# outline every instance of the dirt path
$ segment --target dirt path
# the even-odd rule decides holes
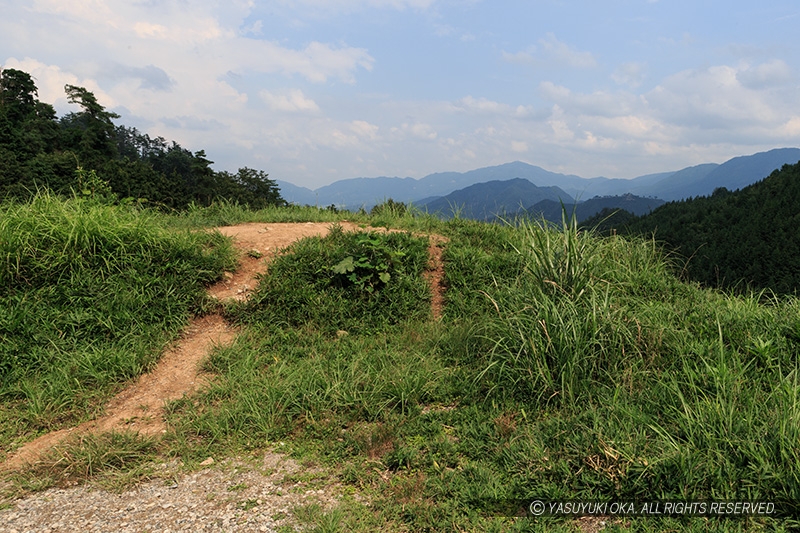
[[[11,471],[35,462],[45,453],[68,437],[117,430],[131,430],[146,435],[156,435],[166,431],[163,414],[165,403],[179,398],[196,390],[207,379],[199,372],[199,365],[215,346],[226,345],[234,339],[237,331],[218,315],[210,315],[192,320],[183,334],[161,358],[153,371],[143,375],[133,384],[121,392],[109,402],[102,417],[73,427],[49,433],[26,444],[0,464],[0,471]],[[240,266],[235,273],[226,273],[224,280],[208,288],[209,294],[221,300],[229,298],[244,300],[257,284],[257,276],[266,271],[268,260],[279,250],[304,237],[328,234],[331,223],[255,223],[216,228],[222,233],[233,238],[236,246],[241,251]],[[433,237],[429,248],[430,262],[426,276],[433,289],[433,315],[436,320],[441,316],[443,298],[441,292],[442,275],[441,246],[443,238]],[[360,230],[359,225],[342,221],[341,226],[347,231]]]
[[[52,489],[15,501],[12,507],[0,510],[0,533],[71,532],[131,533],[145,531],[277,531],[292,526],[292,508],[311,503],[328,508],[336,502],[339,492],[338,481],[303,467],[279,452],[267,451],[258,465],[233,459],[224,461],[222,465],[190,474],[175,474],[175,483],[170,485],[159,479],[144,483],[121,494],[114,494],[84,486]],[[208,377],[199,372],[200,363],[214,347],[232,342],[237,331],[216,314],[192,320],[183,334],[161,358],[153,371],[144,375],[110,401],[103,416],[75,427],[46,434],[25,445],[0,465],[0,472],[14,470],[36,461],[45,453],[68,437],[119,430],[131,430],[152,436],[166,431],[163,415],[165,403],[195,391]],[[280,249],[303,237],[327,234],[330,223],[257,223],[218,228],[220,232],[233,238],[242,255],[239,269],[208,289],[210,294],[219,299],[246,299],[257,283],[257,275],[267,270],[267,262]],[[429,264],[424,276],[432,286],[432,311],[434,319],[440,319],[443,307],[443,280],[442,245],[447,239],[430,235]],[[585,517],[575,521],[578,530],[588,533],[600,532],[606,524],[605,517]],[[361,229],[357,224],[341,223],[346,231]],[[291,476],[302,471],[304,481],[297,481]]]

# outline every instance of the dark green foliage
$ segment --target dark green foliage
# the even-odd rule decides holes
[[[207,206],[223,199],[257,209],[273,205],[284,205],[276,183],[262,171],[246,168],[239,169],[235,174],[214,171],[203,150],[194,153],[162,138],[152,138],[126,126],[115,126],[113,122],[119,115],[105,110],[92,93],[84,88],[71,85],[65,87],[69,102],[80,106],[81,111],[69,113],[59,120],[52,106],[38,101],[35,83],[27,73],[12,69],[0,70],[0,197],[30,198],[41,187],[66,197],[76,192],[75,169],[95,171],[101,180],[107,181],[113,194],[118,198],[132,198],[166,208],[185,208],[191,204]]]
[[[245,167],[240,169],[234,174],[220,172],[216,174],[217,188],[224,192],[220,195],[229,201],[248,206],[252,209],[261,209],[268,206],[284,204],[277,186],[274,181],[268,179],[267,174],[261,171]]]
[[[606,235],[614,233],[616,229],[625,225],[636,218],[634,214],[623,209],[604,208],[595,215],[581,222],[581,226],[585,228],[596,232],[601,235]]]
[[[120,118],[118,114],[106,111],[98,102],[94,94],[84,88],[66,84],[65,89],[69,102],[80,105],[83,111],[76,113],[70,113],[61,119],[62,141],[63,147],[74,152],[81,164],[91,168],[97,168],[106,160],[114,159],[118,153],[114,137],[115,128],[112,119]]]
[[[390,198],[389,199],[373,207],[370,211],[370,216],[378,216],[385,215],[395,217],[401,217],[405,215],[407,211],[407,206],[402,202],[397,202]]]
[[[328,236],[307,238],[295,243],[271,263],[268,273],[260,282],[258,290],[248,303],[233,312],[242,320],[289,326],[311,325],[331,333],[341,330],[351,332],[368,331],[415,317],[423,317],[429,313],[430,290],[421,275],[427,261],[427,240],[405,233],[345,232],[338,226],[334,226]]]
[[[685,270],[689,277],[709,286],[743,290],[748,287],[771,290],[777,293],[795,293],[800,285],[800,164],[786,165],[762,181],[735,192],[720,187],[710,196],[666,204],[651,214],[631,222],[624,229],[629,234],[651,234],[686,258]]]

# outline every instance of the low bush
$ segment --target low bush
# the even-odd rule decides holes
[[[284,250],[270,265],[268,273],[261,279],[258,289],[248,302],[231,310],[231,316],[242,321],[293,327],[304,325],[330,333],[346,331],[351,333],[373,331],[384,326],[426,316],[430,313],[430,290],[422,275],[427,262],[427,240],[402,232],[347,232],[335,225],[327,236],[304,238]]]

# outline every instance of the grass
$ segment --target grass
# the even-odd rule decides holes
[[[313,237],[296,242],[270,264],[270,274],[262,279],[256,292],[247,303],[229,311],[229,317],[243,322],[292,326],[307,325],[329,333],[340,331],[378,331],[381,327],[413,318],[427,317],[429,313],[430,290],[420,275],[427,264],[427,241],[405,232],[346,232],[335,224],[326,237]]]
[[[215,203],[208,207],[202,207],[192,204],[186,211],[180,212],[170,219],[170,224],[174,226],[194,228],[204,227],[225,226],[246,223],[266,222],[277,223],[306,222],[336,222],[347,220],[358,222],[364,222],[368,219],[367,215],[332,209],[294,205],[283,207],[270,206],[259,210],[251,210],[244,206],[224,200]]]
[[[800,410],[797,355],[800,351],[800,304],[795,298],[776,298],[764,293],[734,295],[702,289],[680,279],[655,242],[617,237],[600,238],[566,221],[557,229],[529,221],[497,226],[459,219],[443,222],[407,210],[401,215],[383,212],[359,222],[445,234],[446,305],[440,322],[430,318],[428,289],[422,277],[427,244],[407,232],[361,235],[335,230],[326,238],[305,239],[286,250],[271,265],[250,302],[228,307],[226,313],[244,328],[234,344],[215,350],[206,367],[218,377],[202,392],[169,405],[170,430],[159,450],[193,465],[209,456],[242,455],[274,448],[324,464],[345,484],[371,501],[345,498],[336,509],[304,508],[294,514],[313,531],[573,531],[576,523],[568,518],[517,519],[505,515],[518,500],[682,501],[737,500],[774,502],[782,513],[774,518],[636,517],[611,522],[606,531],[732,531],[791,530],[800,525]],[[300,208],[249,213],[225,205],[156,223],[172,228],[254,220],[265,222],[299,218],[341,220],[346,214]],[[36,394],[2,397],[4,443],[25,430]]]
[[[0,205],[0,397],[1,452],[33,436],[89,418],[120,385],[151,367],[168,341],[183,327],[191,313],[203,308],[206,299],[203,286],[236,264],[231,244],[219,234],[166,230],[160,215],[81,199],[63,200],[42,193],[28,203],[5,203]]]
[[[33,467],[14,476],[18,493],[28,490],[38,490],[56,485],[66,487],[78,484],[91,477],[99,487],[119,493],[133,484],[155,475],[153,464],[158,460],[160,452],[158,444],[154,438],[142,437],[136,434],[114,432],[98,435],[86,435],[67,440],[51,450]]]

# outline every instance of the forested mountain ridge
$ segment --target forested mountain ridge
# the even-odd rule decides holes
[[[277,186],[263,171],[243,167],[234,174],[223,171],[214,171],[203,150],[192,153],[175,142],[169,142],[160,137],[153,138],[132,128],[113,124],[119,115],[105,110],[98,102],[94,94],[84,88],[71,85],[64,87],[69,101],[82,109],[58,118],[52,105],[38,101],[38,88],[29,74],[15,69],[0,70],[0,197],[28,197],[42,187],[59,194],[84,193],[85,184],[80,181],[88,176],[95,184],[104,184],[116,197],[138,199],[169,208],[183,208],[190,204],[209,205],[216,200],[225,199],[258,208],[268,205],[284,203]]]
[[[429,213],[446,218],[450,218],[457,214],[461,217],[477,220],[492,220],[499,216],[504,216],[517,213],[544,200],[569,203],[573,201],[572,197],[558,187],[539,187],[525,179],[518,178],[510,180],[485,182],[473,185],[423,204],[421,208]]]
[[[535,218],[543,218],[552,222],[560,222],[562,218],[562,209],[565,209],[567,214],[574,214],[578,222],[582,223],[600,213],[605,211],[609,213],[615,210],[623,210],[637,216],[646,215],[666,202],[656,198],[645,198],[631,194],[623,194],[625,195],[596,197],[576,204],[563,204],[549,200],[542,201],[527,209],[527,214]]]
[[[687,259],[686,270],[689,277],[709,286],[728,288],[749,286],[758,289],[770,289],[778,293],[796,293],[800,284],[800,163],[784,166],[761,181],[735,192],[720,187],[712,195],[665,204],[648,215],[633,220],[617,231],[628,234],[655,235],[656,240],[661,241]]]

